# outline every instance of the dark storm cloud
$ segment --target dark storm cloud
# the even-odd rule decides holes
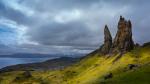
[[[35,10],[42,11],[49,11],[47,10],[55,11],[59,11],[63,9],[67,9],[78,8],[86,8],[92,4],[95,3],[99,2],[101,0],[43,0],[45,1],[37,0],[23,0],[19,3],[22,3],[35,9]]]
[[[29,32],[29,34],[31,37],[30,39],[37,42],[41,44],[48,45],[58,45],[63,46],[61,45],[66,46],[96,46],[94,35],[89,32],[91,31],[87,29],[87,26],[82,23],[78,22],[70,22],[66,24],[63,24],[54,22],[47,25],[44,25],[40,26],[34,30],[36,31],[35,33],[33,29],[33,31]]]
[[[3,3],[5,2],[1,1],[0,2],[0,17],[3,18],[9,19],[15,21],[20,24],[25,24],[23,25],[31,24],[32,20],[33,19],[31,19],[19,11],[14,9],[10,7]]]
[[[131,19],[133,26],[133,34],[135,42],[143,43],[149,41],[150,41],[149,34],[150,30],[150,26],[148,22],[150,22],[149,9],[149,5],[150,1],[148,0],[129,0],[131,1],[125,0],[71,0],[12,0],[15,2],[8,4],[7,4],[5,0],[1,0],[3,1],[0,1],[0,17],[7,18],[27,27],[26,34],[25,34],[28,38],[28,42],[33,42],[37,43],[39,47],[27,47],[24,43],[21,48],[25,47],[29,51],[33,51],[35,52],[40,50],[41,51],[53,51],[52,49],[44,47],[47,46],[62,46],[64,47],[62,48],[58,47],[57,47],[53,50],[60,52],[59,51],[64,48],[65,49],[70,52],[69,49],[86,50],[93,50],[99,47],[103,42],[103,29],[105,24],[108,24],[108,26],[112,33],[112,34],[114,38],[117,28],[117,23],[120,15],[124,15],[123,16],[128,19]],[[14,3],[20,4],[18,5],[14,5]],[[15,7],[19,8],[21,9],[15,9]],[[67,50],[68,46],[70,48]],[[14,6],[10,6],[8,5],[13,5]],[[61,49],[56,49],[59,48]]]

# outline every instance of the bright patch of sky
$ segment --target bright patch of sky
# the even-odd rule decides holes
[[[23,43],[25,39],[24,35],[26,31],[26,27],[22,25],[19,25],[13,21],[5,19],[2,19],[1,17],[0,22],[0,34],[1,38],[0,39],[1,43],[2,43],[6,45],[17,45]]]
[[[4,6],[9,6],[9,7],[14,9],[15,10],[22,12],[22,14],[24,14],[28,16],[32,16],[34,13],[33,9],[32,11],[30,7],[29,9],[28,7],[23,5],[23,3],[22,5],[20,0],[2,0],[2,2],[6,5]]]
[[[82,17],[82,12],[76,9],[69,11],[62,11],[54,17],[54,20],[57,22],[61,23],[65,23],[76,20],[80,19],[81,15]]]

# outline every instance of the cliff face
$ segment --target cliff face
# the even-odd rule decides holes
[[[117,33],[112,43],[112,38],[108,28],[109,27],[105,26],[104,31],[104,36],[105,34],[104,38],[105,40],[103,45],[100,49],[101,53],[106,54],[108,54],[110,52],[114,53],[115,52],[126,52],[132,50],[134,47],[134,43],[132,39],[132,25],[130,20],[126,21],[128,20],[126,20],[121,16],[120,15],[120,19],[118,23],[118,28]]]
[[[107,26],[108,25],[105,25],[104,32],[104,44],[101,49],[101,51],[104,55],[105,54],[109,53],[110,49],[112,46],[112,37],[110,32]]]
[[[133,49],[134,45],[134,43],[132,39],[132,25],[130,20],[128,20],[128,21],[123,18],[124,17],[120,16],[120,19],[118,23],[118,30],[115,38],[113,44],[113,46],[112,46],[114,50],[112,50],[116,52],[117,51],[129,51]]]

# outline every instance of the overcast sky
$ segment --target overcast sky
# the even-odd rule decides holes
[[[48,54],[63,53],[67,54],[82,53],[88,53],[97,48],[103,43],[103,39],[104,35],[103,33],[104,25],[107,24],[111,32],[113,37],[114,37],[117,30],[117,25],[120,15],[124,16],[127,20],[130,19],[132,23],[133,27],[133,36],[135,43],[137,42],[141,44],[150,41],[150,4],[150,0],[0,0],[0,54],[17,53],[39,53]]]

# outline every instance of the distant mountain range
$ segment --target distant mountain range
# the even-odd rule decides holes
[[[0,57],[4,57],[17,58],[50,58],[48,57],[52,58],[65,57],[80,57],[86,55],[84,54],[70,54],[72,55],[66,54],[39,54],[25,53],[15,53],[17,54],[4,55],[0,55]]]
[[[77,62],[80,58],[65,57],[59,57],[61,58],[51,59],[44,62],[33,63],[21,64],[9,66],[5,67],[1,69],[0,68],[0,72],[17,71],[26,71],[27,70],[32,71],[37,70],[35,71],[40,70],[55,70],[62,69],[73,64]]]

